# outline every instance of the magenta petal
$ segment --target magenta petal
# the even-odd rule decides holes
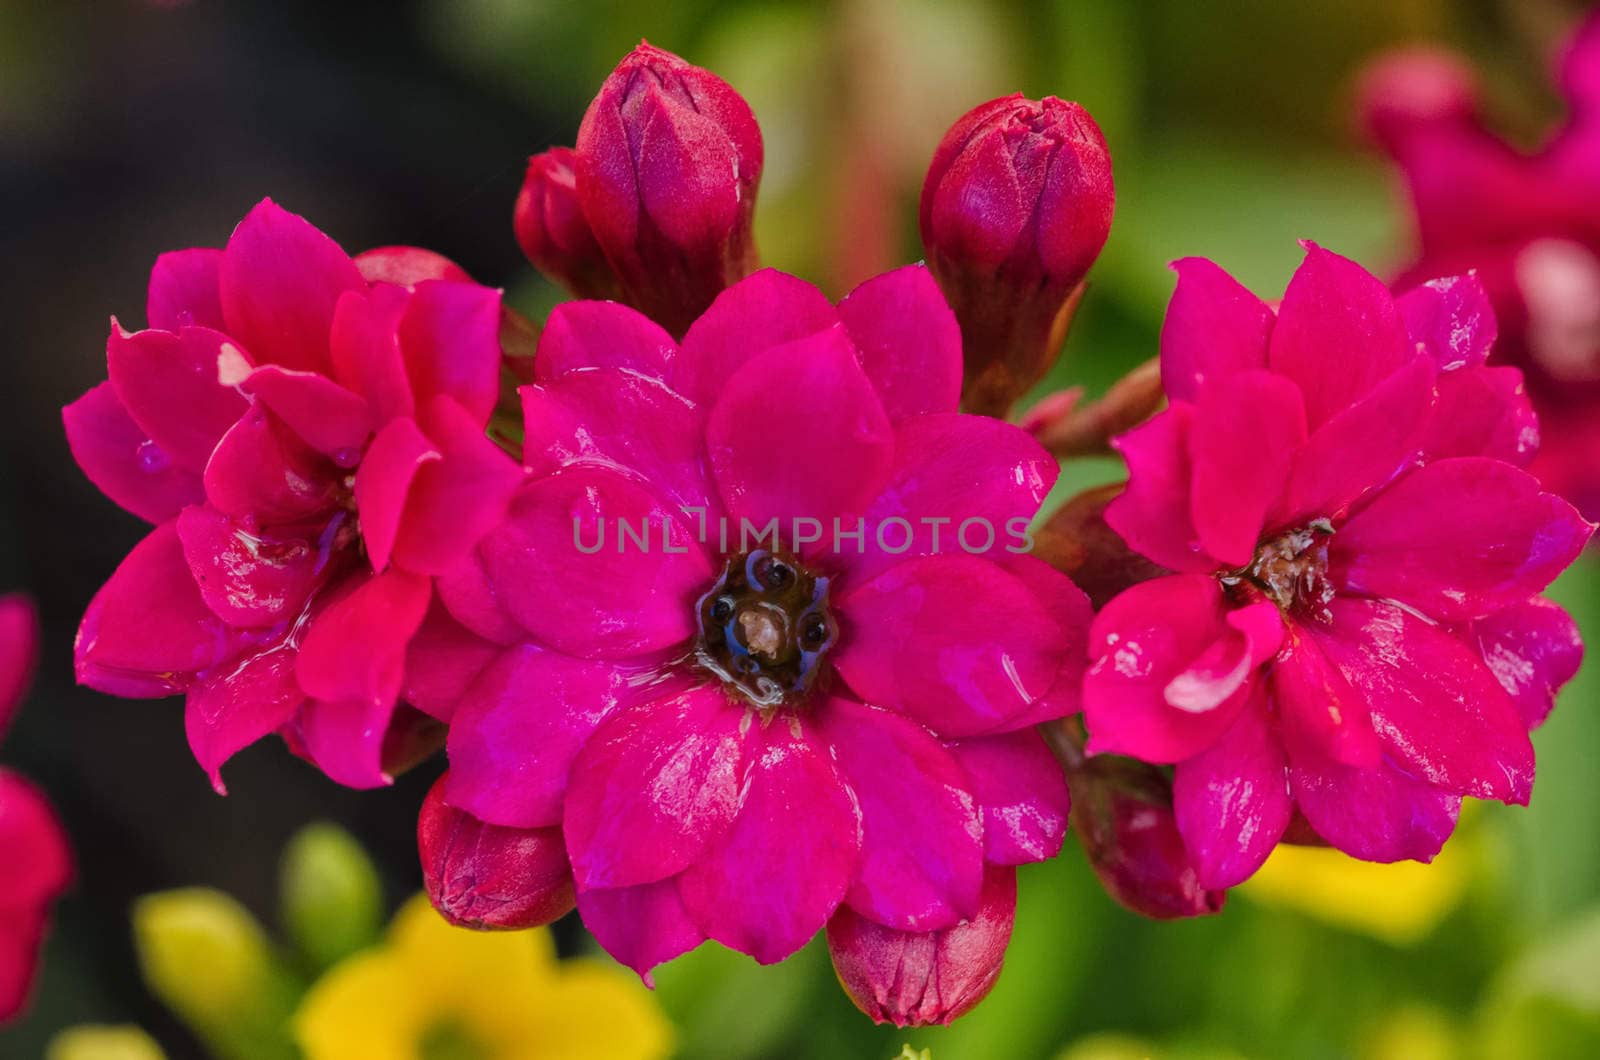
[[[1238,372],[1225,382],[1204,387],[1194,411],[1189,438],[1191,465],[1190,516],[1202,547],[1229,567],[1249,564],[1262,531],[1264,518],[1282,492],[1293,454],[1306,437],[1306,420],[1295,383],[1264,371]]]
[[[632,472],[679,507],[703,509],[714,526],[721,504],[713,508],[713,491],[703,449],[705,412],[653,378],[616,367],[572,370],[546,383],[525,386],[520,390],[525,426],[523,462],[535,475],[549,474],[573,463],[605,463]]]
[[[1089,628],[1094,616],[1093,607],[1087,595],[1066,575],[1032,555],[1009,555],[1002,560],[1002,566],[1024,582],[1056,620],[1061,632],[1062,660],[1050,689],[1024,712],[1009,719],[993,732],[1009,732],[1065,717],[1081,710],[1083,677],[1088,665],[1087,649]]]
[[[484,423],[494,410],[498,394],[501,353],[499,334],[501,319],[501,292],[477,284],[440,280],[417,283],[399,324],[399,343],[415,400],[420,407],[437,396],[451,397],[477,423]]]
[[[818,288],[798,278],[769,268],[755,273],[721,292],[702,316],[689,326],[668,385],[699,404],[712,405],[729,379],[747,363],[769,349],[827,330],[839,323],[839,315]]]
[[[147,297],[147,323],[149,328],[175,332],[184,327],[193,326],[225,331],[220,298],[220,271],[223,252],[215,248],[192,248],[159,254],[151,271]]]
[[[672,877],[699,859],[726,831],[737,813],[745,781],[752,714],[730,702],[720,688],[702,686],[669,698],[654,700],[614,713],[601,724],[573,762],[564,807],[563,826],[579,890],[632,886]]]
[[[898,711],[947,738],[970,736],[1000,727],[1050,690],[1065,657],[1066,637],[1054,616],[1022,581],[990,561],[970,555],[924,557],[902,563],[839,598],[835,611],[841,623],[840,643],[833,657],[840,674],[860,699]]]
[[[429,602],[430,587],[426,579],[398,570],[366,577],[319,614],[304,637],[298,659],[298,676],[301,686],[311,697],[332,701],[346,700],[392,705],[402,677],[406,644],[421,624]]]
[[[205,499],[200,475],[178,465],[138,427],[126,411],[110,382],[103,382],[63,409],[63,423],[72,455],[89,480],[117,505],[148,522],[160,523],[176,515],[181,508]]]
[[[291,524],[326,515],[337,503],[336,492],[343,472],[300,440],[260,405],[252,406],[220,440],[204,473],[205,499],[218,510],[253,525]]]
[[[861,357],[862,365],[891,421],[923,413],[955,413],[959,403],[962,375],[962,347],[958,323],[927,267],[919,264],[892,270],[862,283],[839,304],[837,311]]]
[[[1376,766],[1382,754],[1366,699],[1350,683],[1326,653],[1316,637],[1300,624],[1289,624],[1288,643],[1270,675],[1280,728],[1280,736],[1291,758],[1325,758],[1361,769]]]
[[[1577,674],[1585,651],[1576,623],[1563,609],[1546,599],[1536,598],[1512,606],[1471,623],[1470,634],[1489,669],[1516,704],[1526,725],[1531,729],[1542,723],[1552,708],[1557,691]]]
[[[222,365],[223,378],[231,384],[239,386],[267,407],[306,444],[343,466],[352,466],[374,425],[367,401],[320,373],[287,370],[274,364],[252,369],[236,357],[224,357]]]
[[[512,619],[500,603],[494,587],[489,580],[479,553],[475,551],[436,578],[436,588],[440,599],[453,617],[472,633],[500,645],[512,645],[526,639],[526,631]],[[516,591],[513,584],[507,588]]]
[[[327,560],[313,544],[295,537],[277,540],[252,533],[221,513],[201,504],[184,509],[175,523],[191,573],[208,608],[231,626],[246,628],[268,627],[300,613]]]
[[[771,519],[812,518],[831,528],[832,518],[861,513],[886,481],[895,449],[890,423],[841,326],[775,349],[749,359],[722,389],[707,426],[706,447],[729,516],[762,525]]]
[[[399,328],[410,301],[410,294],[405,289],[381,284],[369,292],[349,291],[340,297],[334,314],[330,339],[334,379],[368,401],[376,423],[385,423],[394,418],[413,416],[416,406],[400,345]]]
[[[225,335],[203,328],[187,327],[176,333],[153,330],[129,333],[114,324],[106,347],[109,376],[126,411],[152,441],[178,465],[195,472],[203,471],[218,441],[247,408],[244,397],[219,382],[218,363],[223,351],[232,349]]]
[[[259,364],[274,363],[291,369],[326,372],[332,368],[328,341],[338,296],[348,290],[366,290],[366,282],[339,246],[303,218],[283,210],[269,199],[261,202],[237,225],[224,251],[220,272],[221,303],[228,334],[237,338]]]
[[[1190,515],[1192,474],[1189,445],[1193,407],[1181,402],[1114,440],[1113,447],[1124,456],[1130,471],[1126,489],[1109,503],[1104,514],[1105,521],[1138,553],[1174,571],[1212,571],[1221,564],[1203,550]]]
[[[412,480],[393,550],[394,562],[410,571],[437,575],[454,567],[504,516],[512,494],[527,477],[520,465],[486,436],[480,422],[475,420],[449,396],[435,397],[423,410],[426,430],[443,459],[423,463]]]
[[[665,380],[678,355],[678,348],[671,335],[640,312],[612,301],[576,301],[559,304],[551,311],[541,335],[534,362],[536,377],[540,382],[549,382],[568,372],[586,368],[612,368],[628,370],[653,379]]]
[[[1226,630],[1167,683],[1163,694],[1168,705],[1192,714],[1215,710],[1227,703],[1263,664],[1276,654],[1284,636],[1284,624],[1277,605],[1263,600],[1230,611],[1225,615]]]
[[[949,749],[965,771],[983,816],[984,858],[993,865],[1016,865],[1046,860],[1058,854],[1067,828],[1070,798],[1063,770],[1036,729],[1026,729],[999,735],[972,738],[949,745]]]
[[[921,726],[887,711],[832,697],[816,711],[825,737],[832,744],[837,765],[856,796],[862,814],[863,836],[859,869],[845,899],[856,911],[886,926],[913,932],[946,928],[978,912],[983,872],[982,816],[972,794],[971,783],[956,759]]]
[[[1543,491],[1534,477],[1503,462],[1482,458],[1441,460],[1401,478],[1354,516],[1334,536],[1330,550],[1331,573],[1349,589],[1372,596],[1399,600],[1443,621],[1458,621],[1490,613],[1539,593],[1578,556],[1594,529],[1567,501]]]
[[[393,419],[379,431],[364,455],[355,476],[354,493],[360,517],[362,534],[373,568],[380,571],[388,566],[412,487],[424,465],[443,460],[443,455],[412,418]]]
[[[65,833],[55,813],[41,791],[32,782],[8,770],[0,769],[0,851],[4,852],[7,872],[0,874],[0,913],[42,910],[67,888],[73,873],[72,858]]]
[[[614,959],[638,973],[648,986],[652,986],[651,969],[698,946],[706,938],[690,917],[680,896],[676,879],[666,879],[650,883],[613,889],[580,891],[577,896],[577,906],[585,927]]]
[[[710,938],[770,965],[794,953],[822,928],[842,900],[854,874],[862,842],[861,810],[834,768],[829,751],[803,732],[805,721],[792,728],[780,719],[764,729],[759,752],[752,750],[746,789],[736,819],[717,845],[681,874],[678,890],[692,918]]]
[[[1208,750],[1175,766],[1173,793],[1176,822],[1203,888],[1222,891],[1246,880],[1265,861],[1289,823],[1292,809],[1287,780],[1287,761],[1271,728],[1262,701],[1258,698],[1241,711],[1232,727]]]
[[[1497,325],[1494,310],[1484,286],[1475,275],[1467,274],[1431,280],[1413,289],[1395,300],[1410,339],[1432,357],[1440,371],[1480,366],[1487,358],[1497,336]]]
[[[859,545],[841,537],[840,559],[850,567],[852,579],[868,579],[903,557],[958,553],[1006,554],[1004,550],[1022,548],[1022,536],[1058,476],[1058,463],[1032,437],[1014,425],[986,417],[949,413],[909,417],[896,424],[894,460],[885,484],[866,510],[863,538]],[[832,538],[832,528],[827,526],[824,537]]]
[[[466,283],[472,282],[469,274],[452,260],[436,252],[418,247],[402,245],[392,245],[369,249],[356,255],[352,260],[363,277],[370,283],[386,283],[407,286],[415,285],[430,280],[445,280]]]
[[[1348,855],[1367,861],[1390,862],[1405,860],[1431,861],[1454,829],[1462,799],[1382,764],[1366,770],[1321,760],[1295,760],[1288,773],[1296,805],[1317,834]]]
[[[480,637],[455,620],[441,601],[434,599],[420,627],[408,643],[401,697],[406,702],[439,721],[450,722],[459,699],[477,676],[500,654],[500,645]]]
[[[626,657],[686,644],[695,631],[694,603],[712,583],[712,570],[704,553],[693,541],[679,518],[643,488],[604,468],[575,467],[529,484],[513,499],[508,520],[479,546],[491,585],[505,611],[539,640],[569,654],[587,657]],[[648,535],[647,545],[623,536],[624,532]]]
[[[1333,605],[1333,623],[1318,639],[1355,689],[1367,699],[1374,728],[1387,754],[1402,768],[1433,785],[1454,793],[1526,804],[1534,777],[1534,754],[1525,725],[1513,702],[1474,652],[1454,636],[1396,605],[1381,602],[1340,600]]]
[[[1429,424],[1435,415],[1435,372],[1429,357],[1417,356],[1361,398],[1335,414],[1313,433],[1295,459],[1284,496],[1276,511],[1276,521],[1286,524],[1341,516],[1349,505],[1392,480],[1398,473],[1415,461]]]
[[[31,598],[24,593],[17,592],[0,596],[0,740],[4,736],[30,686],[38,659],[40,630],[37,610]]]
[[[195,672],[207,670],[234,654],[240,638],[205,605],[186,561],[174,521],[159,526],[135,546],[89,604],[78,632],[74,650],[78,682],[109,693],[133,698],[169,695],[186,687]]]
[[[1185,258],[1171,263],[1179,278],[1167,310],[1160,341],[1162,387],[1171,399],[1194,402],[1207,380],[1221,380],[1243,372],[1266,368],[1268,339],[1274,320],[1273,310],[1212,261],[1200,258]]]
[[[1140,583],[1111,600],[1097,616],[1090,632],[1089,657],[1096,660],[1085,675],[1083,699],[1091,753],[1122,753],[1157,763],[1175,763],[1205,750],[1229,728],[1249,686],[1244,682],[1230,700],[1204,712],[1179,709],[1170,704],[1167,692],[1174,678],[1186,672],[1213,644],[1233,633],[1242,649],[1245,639],[1227,624],[1223,595],[1215,580],[1206,575],[1178,575]]]
[[[234,754],[287,724],[306,699],[296,679],[296,649],[287,638],[261,652],[252,651],[197,679],[188,691],[185,708],[185,728],[191,751],[219,794],[227,794],[220,769]]]
[[[1405,363],[1413,350],[1391,296],[1384,284],[1354,262],[1308,243],[1306,258],[1288,284],[1270,340],[1268,361],[1272,370],[1296,381],[1304,395],[1308,426],[1314,430],[1344,408],[1358,400]]]
[[[504,651],[479,674],[459,699],[451,723],[448,745],[450,764],[447,801],[490,823],[518,829],[559,825],[573,760],[601,722],[621,704],[630,701],[630,672],[608,663],[580,660],[528,644]]]
[[[1527,394],[1521,370],[1511,367],[1487,367],[1449,372],[1438,378],[1438,404],[1421,447],[1427,460],[1479,456],[1502,460],[1520,467],[1528,465],[1539,451],[1541,426]]]

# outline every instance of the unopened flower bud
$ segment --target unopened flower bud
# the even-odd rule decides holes
[[[1048,370],[1063,338],[1082,281],[1108,237],[1115,200],[1109,151],[1097,124],[1081,105],[1051,97],[1035,102],[1018,94],[980,105],[955,123],[936,150],[922,191],[920,221],[927,260],[961,323],[965,358],[964,402],[971,411],[999,416]]]
[[[1226,892],[1203,889],[1177,828],[1169,779],[1156,767],[1118,756],[1100,755],[1083,759],[1067,772],[1072,801],[1071,824],[1094,871],[1109,894],[1128,909],[1152,918],[1165,919],[1213,914],[1222,908]]]
[[[624,299],[679,336],[724,288],[752,271],[755,260],[751,223],[763,158],[761,134],[749,106],[728,83],[666,51],[642,43],[613,70],[587,111],[578,132],[575,160],[576,190],[582,213],[620,283]]]
[[[293,837],[285,851],[279,878],[283,920],[289,936],[311,970],[320,971],[375,943],[380,935],[384,911],[382,889],[375,867],[358,842],[342,828],[325,822],[308,825]]]
[[[485,823],[466,811],[446,805],[444,797],[448,774],[436,783],[424,802],[419,818],[418,841],[426,890],[436,909],[449,921],[462,926],[499,929],[522,929],[550,924],[575,908],[573,878],[559,827],[523,830]]]
[[[1097,610],[1119,593],[1135,584],[1167,573],[1164,569],[1131,549],[1104,519],[1105,508],[1126,488],[1122,482],[1086,490],[1068,500],[1034,535],[1034,555],[1071,577],[1074,583],[1087,594]]]
[[[580,298],[613,299],[620,297],[620,287],[582,211],[577,194],[573,149],[557,146],[529,159],[524,181],[515,205],[514,228],[517,240],[528,259],[545,276]]]
[[[989,993],[998,977],[1012,929],[1016,898],[1015,868],[990,865],[986,867],[978,915],[952,927],[934,932],[906,932],[884,927],[842,904],[827,926],[827,938],[835,969],[845,990],[860,1009],[877,1022],[908,1026],[947,1024],[971,1009]]]

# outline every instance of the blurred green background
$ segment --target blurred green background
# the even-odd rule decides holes
[[[118,702],[71,687],[70,638],[84,603],[141,531],[77,476],[60,435],[58,408],[102,377],[105,316],[139,319],[148,264],[163,249],[222,242],[236,219],[267,193],[316,222],[350,248],[413,241],[441,249],[535,315],[558,297],[520,260],[508,222],[526,155],[572,138],[587,101],[613,63],[642,36],[721,73],[751,100],[767,140],[757,233],[766,260],[841,293],[874,270],[917,258],[914,205],[930,150],[952,119],[977,102],[1013,90],[1079,99],[1101,120],[1116,163],[1117,219],[1061,364],[1046,385],[1100,388],[1154,351],[1174,256],[1211,256],[1268,297],[1280,292],[1308,237],[1384,272],[1405,260],[1410,235],[1392,174],[1354,140],[1347,115],[1350,78],[1369,56],[1398,42],[1437,41],[1464,50],[1480,68],[1495,117],[1512,138],[1531,144],[1559,111],[1546,82],[1547,56],[1583,6],[1551,0],[1345,0],[1341,4],[1171,0],[851,0],[837,3],[494,0],[317,3],[310,0],[0,0],[0,292],[8,334],[0,374],[9,412],[0,428],[0,588],[29,588],[44,608],[47,658],[30,707],[0,756],[50,789],[76,838],[81,880],[62,907],[33,1015],[0,1033],[0,1057],[35,1058],[55,1029],[81,1021],[142,1023],[176,1059],[202,1053],[137,980],[126,917],[137,894],[196,883],[224,888],[270,921],[277,856],[291,832],[316,815],[342,822],[373,851],[391,908],[420,885],[412,837],[416,804],[441,765],[426,765],[383,794],[344,793],[273,745],[252,749],[230,769],[231,798],[217,799],[186,755],[179,704]],[[1110,903],[1074,851],[1022,872],[1018,924],[1002,979],[988,1002],[948,1030],[874,1029],[839,992],[819,943],[773,969],[711,946],[660,971],[660,994],[689,1057],[892,1057],[908,1042],[942,1060],[987,1057],[1600,1057],[1600,663],[1589,663],[1537,738],[1541,772],[1530,809],[1483,807],[1464,822],[1452,878],[1405,937],[1330,923],[1313,901],[1239,891],[1217,918],[1180,924],[1147,923]],[[1600,639],[1600,566],[1588,559],[1560,582],[1555,595]],[[1069,466],[1061,492],[1116,476],[1110,461]],[[570,953],[591,946],[572,917],[558,933]]]

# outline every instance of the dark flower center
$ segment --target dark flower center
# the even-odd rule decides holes
[[[1327,575],[1329,545],[1333,531],[1332,523],[1322,519],[1261,543],[1251,564],[1224,581],[1231,585],[1240,586],[1248,584],[1273,601],[1282,611],[1321,621],[1330,620],[1329,606],[1335,594]]]
[[[828,608],[829,579],[815,574],[784,555],[763,549],[729,557],[717,582],[697,603],[698,627],[694,663],[719,677],[728,689],[761,709],[802,701],[811,688],[838,633]]]

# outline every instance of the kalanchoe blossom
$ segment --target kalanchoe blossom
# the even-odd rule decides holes
[[[623,293],[581,209],[576,189],[575,156],[571,148],[556,147],[530,158],[524,181],[513,211],[516,239],[531,263],[547,277],[582,298],[618,298]]]
[[[1059,349],[1082,282],[1109,235],[1114,203],[1110,154],[1097,124],[1081,105],[1051,97],[1036,102],[1015,94],[980,105],[954,123],[935,152],[922,191],[920,210],[921,234],[929,265],[960,321],[965,353],[964,405],[971,411],[998,416],[1045,374]]]
[[[1360,116],[1367,131],[1399,165],[1414,214],[1416,260],[1401,273],[1395,284],[1401,291],[1431,277],[1476,270],[1492,301],[1502,334],[1493,361],[1521,368],[1544,428],[1545,446],[1530,469],[1550,489],[1567,497],[1591,518],[1600,517],[1600,17],[1592,17],[1579,28],[1559,57],[1555,83],[1569,105],[1569,118],[1531,154],[1507,143],[1486,128],[1473,72],[1460,58],[1438,51],[1406,51],[1383,58],[1367,71],[1360,86]]]
[[[1285,831],[1296,808],[1324,840],[1358,859],[1430,859],[1452,831],[1462,795],[1526,804],[1535,771],[1529,731],[1576,668],[1582,647],[1569,617],[1536,595],[1576,557],[1594,528],[1518,466],[1530,459],[1534,425],[1515,369],[1484,367],[1495,329],[1483,291],[1472,277],[1433,281],[1396,300],[1379,281],[1346,259],[1311,245],[1276,312],[1209,261],[1185,259],[1162,336],[1161,365],[1170,408],[1119,440],[1131,481],[1104,516],[1133,549],[1173,573],[1132,586],[1101,609],[1092,627],[1084,699],[1090,750],[1173,764],[1176,821],[1205,888],[1224,889],[1251,875]]]
[[[573,161],[578,204],[627,301],[675,335],[680,335],[725,287],[749,273],[756,263],[751,223],[763,161],[762,136],[748,104],[731,86],[713,74],[659,48],[641,42],[608,77],[581,122]],[[561,272],[583,267],[570,262]]]
[[[679,342],[635,311],[612,303],[570,302],[553,311],[536,357],[537,383],[523,389],[529,481],[512,501],[509,518],[438,584],[448,612],[415,643],[409,684],[451,723],[445,804],[527,839],[560,828],[584,921],[608,952],[641,973],[711,938],[770,964],[792,954],[826,924],[842,977],[872,1015],[902,1023],[950,1020],[992,984],[1009,930],[1013,866],[1054,855],[1064,836],[1069,797],[1061,773],[1033,725],[1075,709],[1089,604],[1068,579],[1018,549],[1004,528],[1026,525],[1057,474],[1054,461],[1020,428],[958,412],[959,329],[926,269],[911,266],[868,281],[836,307],[808,283],[763,270],[725,291]],[[885,985],[902,964],[905,984]]]
[[[239,224],[224,250],[195,248],[160,256],[151,274],[147,330],[129,332],[113,320],[108,347],[109,378],[63,412],[68,438],[80,467],[114,502],[156,525],[89,604],[75,646],[79,681],[129,698],[187,693],[186,728],[195,756],[221,791],[220,767],[233,753],[275,730],[338,782],[374,786],[427,743],[414,710],[396,708],[406,647],[429,607],[431,575],[454,566],[499,517],[524,473],[484,435],[500,381],[500,293],[477,285],[445,258],[414,248],[384,248],[353,260],[306,221],[265,200]]]
[[[18,1015],[28,1002],[52,906],[68,886],[72,873],[72,861],[65,834],[54,812],[37,787],[17,774],[0,767],[0,877],[0,1024]],[[18,593],[0,597],[0,741],[20,707],[31,680],[38,652],[38,621],[32,602]]]

